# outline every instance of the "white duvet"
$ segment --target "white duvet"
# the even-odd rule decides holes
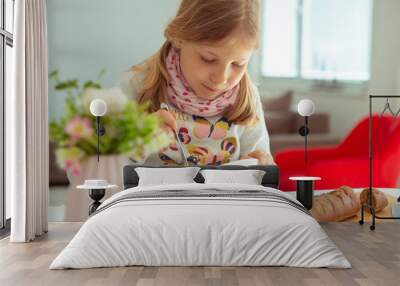
[[[88,219],[72,240],[50,265],[50,269],[105,267],[136,265],[155,266],[280,266],[350,268],[350,263],[322,229],[316,220],[306,213],[291,205],[273,200],[265,200],[261,198],[231,197],[188,197],[156,198],[133,200],[118,200],[131,194],[136,195],[140,192],[152,191],[185,190],[204,192],[208,190],[227,191],[261,191],[284,197],[293,202],[300,204],[288,195],[276,189],[253,185],[223,184],[192,184],[135,187],[116,194],[100,205],[99,212]]]

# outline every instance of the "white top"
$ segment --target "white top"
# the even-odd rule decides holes
[[[80,189],[104,189],[115,188],[118,186],[116,185],[107,183],[107,181],[105,180],[85,180],[85,183],[82,185],[78,185],[77,188]]]
[[[170,112],[174,113],[177,120],[177,130],[187,157],[188,162],[192,165],[217,165],[239,160],[240,157],[248,154],[258,149],[270,154],[269,137],[265,123],[262,105],[258,89],[252,84],[253,93],[257,112],[258,122],[253,125],[242,125],[232,124],[228,122],[221,116],[206,117],[195,116],[183,112],[178,109],[172,104],[168,104]],[[185,163],[179,150],[179,145],[174,143],[161,153],[152,155],[145,159],[145,164],[150,164],[179,165]],[[136,99],[138,94],[138,86],[140,86],[139,75],[131,71],[124,72],[119,84],[122,91],[127,94],[129,98]]]
[[[99,186],[83,185],[78,185],[77,188],[80,189],[88,190],[93,189],[104,189],[115,188],[118,186],[116,185],[111,185],[103,186]]]
[[[298,177],[289,177],[290,180],[301,181],[312,181],[321,180],[321,178],[319,177],[314,177],[300,176]]]

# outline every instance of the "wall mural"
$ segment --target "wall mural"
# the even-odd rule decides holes
[[[185,5],[177,12],[181,1],[138,1],[120,0],[117,5],[111,1],[72,1],[52,0],[47,3],[49,27],[49,71],[50,163],[50,185],[68,185],[72,190],[87,180],[100,178],[123,188],[122,168],[128,164],[167,166],[278,165],[279,169],[279,189],[283,191],[305,191],[296,197],[321,221],[343,220],[355,217],[361,206],[359,195],[353,188],[365,188],[368,184],[368,154],[366,120],[367,109],[351,108],[354,99],[345,97],[348,104],[331,99],[342,92],[341,96],[355,87],[341,81],[346,77],[365,80],[363,87],[380,84],[369,67],[373,58],[379,58],[379,51],[372,54],[368,46],[373,42],[370,28],[361,28],[370,22],[369,6],[362,7],[365,14],[357,28],[365,32],[358,40],[348,38],[345,45],[357,45],[357,41],[367,41],[367,48],[358,54],[364,58],[354,58],[354,65],[344,66],[343,50],[358,50],[354,48],[333,49],[326,46],[339,47],[329,42],[342,34],[340,25],[329,33],[333,38],[317,37],[318,29],[303,27],[306,32],[301,38],[304,58],[292,62],[304,64],[288,72],[286,59],[265,61],[265,55],[274,52],[265,48],[265,31],[272,33],[274,17],[255,5],[255,11],[239,27],[234,17],[225,16],[220,9],[202,10],[200,6],[196,14],[185,14]],[[286,79],[289,87],[280,90],[272,79],[264,76],[282,72],[297,73],[293,81]],[[395,188],[400,168],[395,168],[390,181],[379,175],[373,177],[385,188]],[[314,6],[302,14],[310,16],[310,21],[322,21],[324,6]],[[397,120],[387,120],[391,124],[381,129],[388,131],[381,138],[397,138]],[[300,99],[311,97],[310,109],[303,114],[298,104]],[[394,199],[383,199],[379,189],[376,193],[381,211]],[[339,124],[346,116],[355,122],[352,127],[340,132],[344,127]],[[306,90],[293,82],[308,77],[311,88]],[[312,191],[334,189],[333,193],[315,198]],[[72,220],[82,216],[71,209],[67,215]],[[265,63],[278,65],[274,71],[264,68]],[[240,14],[242,8],[231,5],[230,10]],[[330,97],[315,96],[320,92],[333,93]],[[272,28],[262,29],[260,23],[270,23]],[[374,152],[383,152],[380,144],[374,147]],[[394,110],[399,110],[394,98],[391,103]],[[375,29],[382,27],[378,20],[373,24]],[[361,71],[355,74],[351,69],[358,66]],[[363,158],[358,166],[353,158]],[[262,22],[259,17],[268,17],[268,22]],[[277,57],[286,51],[278,49]],[[277,40],[270,33],[268,40]],[[267,6],[273,10],[272,0]],[[210,17],[217,20],[203,22]],[[343,177],[343,172],[354,175]],[[341,153],[335,150],[352,150]],[[324,145],[324,151],[316,148]],[[96,14],[92,11],[96,4]],[[329,20],[325,28],[329,30]]]

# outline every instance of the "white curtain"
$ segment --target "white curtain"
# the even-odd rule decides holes
[[[10,242],[27,242],[32,240],[46,232],[48,228],[47,218],[48,198],[48,106],[48,70],[46,0],[16,0],[15,4],[14,35],[14,53],[13,92],[10,98],[6,98],[7,109],[6,114],[6,162],[8,170],[6,174],[6,187],[11,188],[11,231]]]

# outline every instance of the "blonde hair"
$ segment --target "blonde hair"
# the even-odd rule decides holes
[[[167,39],[158,52],[140,64],[132,67],[133,72],[139,72],[145,74],[139,93],[139,103],[149,102],[149,111],[152,112],[159,110],[161,102],[165,101],[167,92],[167,85],[169,77],[166,68],[165,59],[173,41],[181,40],[193,42],[205,42],[209,43],[221,41],[235,31],[242,29],[249,40],[254,40],[257,48],[259,44],[259,0],[182,0],[181,4],[175,17],[168,25],[163,33]],[[225,111],[224,115],[227,120],[236,124],[247,124],[252,123],[257,120],[255,102],[250,80],[247,70],[241,79],[238,99],[238,103],[231,108]]]

